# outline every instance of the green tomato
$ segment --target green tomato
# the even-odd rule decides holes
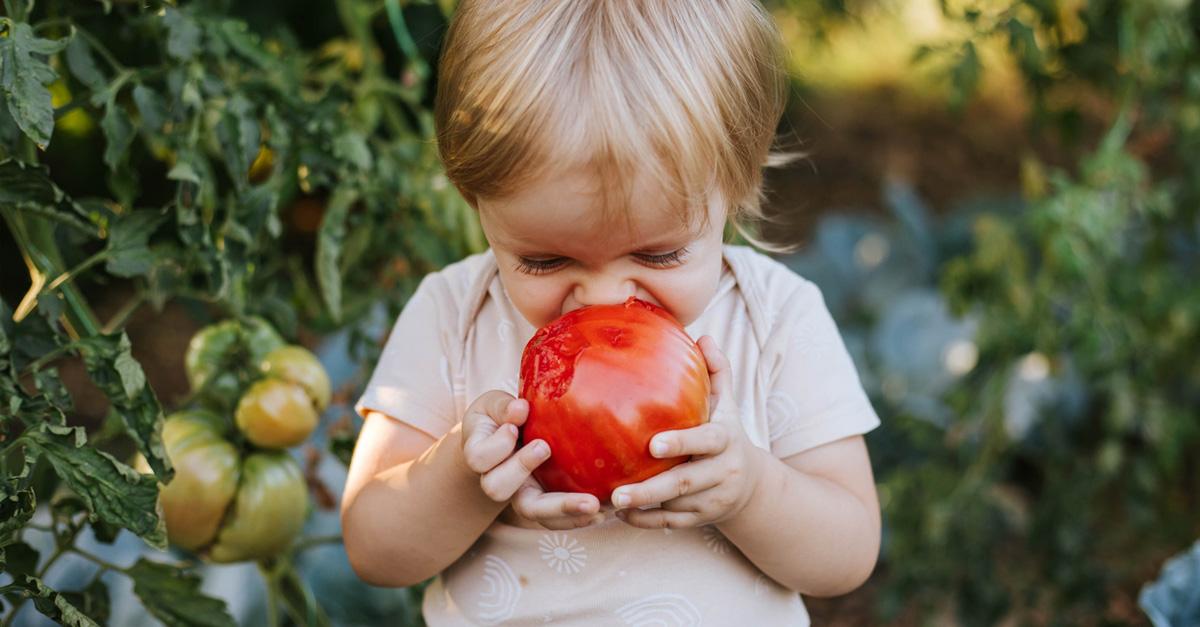
[[[242,479],[232,511],[209,554],[212,561],[221,563],[268,558],[287,550],[301,530],[308,512],[308,496],[306,483],[300,467],[292,457],[283,451],[265,451],[252,454],[244,462]]]
[[[270,377],[289,381],[301,386],[308,394],[318,411],[324,410],[329,405],[331,394],[331,386],[329,378],[323,366],[314,354],[305,348],[297,345],[287,345],[271,351],[262,362],[260,366],[263,373]]]
[[[165,419],[163,427],[163,440],[167,453],[175,467],[175,475],[172,481],[160,488],[160,501],[170,542],[185,549],[197,550],[207,545],[214,539],[237,490],[241,471],[237,448],[223,437],[224,422],[219,416],[203,410],[190,410],[174,414]],[[144,458],[139,458],[137,465],[140,472],[151,472]]]
[[[283,339],[264,319],[253,317],[241,322],[234,320],[227,320],[204,327],[191,340],[185,354],[185,367],[190,385],[193,390],[203,390],[198,397],[205,405],[218,409],[228,409],[233,407],[240,390],[238,371],[248,366],[256,366],[273,350],[285,344]]]
[[[235,415],[235,424],[252,444],[265,448],[286,448],[301,443],[313,432],[318,420],[318,415],[308,394],[303,387],[282,379],[267,378],[254,383],[239,400]]]

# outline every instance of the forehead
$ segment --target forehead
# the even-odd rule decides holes
[[[492,245],[504,247],[519,254],[556,254],[579,259],[646,250],[689,241],[701,233],[705,217],[702,211],[683,211],[661,187],[645,176],[637,176],[628,187],[628,199],[615,198],[616,207],[606,211],[604,191],[599,179],[581,168],[549,175],[523,188],[517,194],[501,199],[479,199],[481,221]]]

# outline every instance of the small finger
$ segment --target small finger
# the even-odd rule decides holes
[[[711,456],[723,452],[729,445],[730,437],[727,427],[721,423],[710,422],[692,428],[659,433],[652,438],[650,445],[650,453],[657,458],[667,458],[687,455],[696,456]]]
[[[513,504],[514,510],[520,515],[528,519],[541,522],[548,519],[564,517],[590,517],[598,513],[600,508],[599,500],[590,494],[570,493],[559,492],[555,493],[546,493],[539,490],[523,489],[518,492]]]
[[[657,508],[644,510],[619,510],[615,515],[622,521],[632,526],[647,529],[675,529],[699,526],[705,522],[697,514],[690,512],[677,512]]]
[[[481,486],[486,494],[495,501],[500,502],[509,500],[530,476],[533,470],[550,457],[550,447],[544,440],[536,440],[525,445],[494,468],[481,476]]]
[[[732,380],[731,363],[717,345],[712,337],[707,335],[700,338],[698,343],[705,358],[711,380],[712,394],[716,396],[727,396],[731,390]]]
[[[662,503],[711,488],[721,482],[721,476],[715,465],[704,460],[679,465],[667,471],[639,483],[622,486],[613,491],[612,498],[613,506],[623,509],[633,509]]]
[[[464,447],[464,453],[467,465],[476,473],[483,474],[493,469],[511,455],[516,445],[518,437],[518,428],[511,424],[505,424],[496,428],[486,435],[479,435],[484,430],[480,429],[473,433]]]

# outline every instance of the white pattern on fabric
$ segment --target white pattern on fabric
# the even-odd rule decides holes
[[[573,574],[579,572],[586,565],[587,557],[586,548],[575,539],[571,538],[565,534],[546,534],[538,542],[542,558],[550,567],[560,574]]]
[[[692,627],[701,625],[701,612],[686,598],[677,594],[659,594],[642,598],[618,608],[615,613],[626,625],[633,627]]]
[[[705,542],[710,550],[719,555],[724,555],[730,551],[732,547],[730,543],[722,533],[713,525],[706,525],[701,528],[703,533]]]
[[[484,575],[483,580],[487,587],[481,592],[478,604],[480,611],[478,618],[486,624],[498,624],[512,617],[521,594],[521,588],[517,577],[511,567],[502,559],[493,555],[486,555],[485,560]]]

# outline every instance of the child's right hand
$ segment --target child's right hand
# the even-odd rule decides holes
[[[524,423],[528,415],[528,402],[498,390],[491,390],[478,397],[467,410],[463,420],[463,455],[469,468],[480,475],[480,483],[485,495],[497,502],[509,502],[517,514],[550,529],[562,530],[580,528],[601,520],[599,499],[589,494],[577,493],[546,493],[532,476],[532,471],[550,457],[551,452],[545,440],[529,441],[517,451],[518,427]]]

